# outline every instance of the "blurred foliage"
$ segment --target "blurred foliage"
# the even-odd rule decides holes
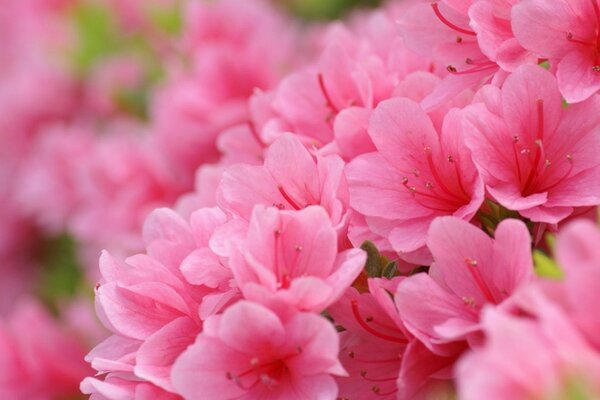
[[[533,250],[533,258],[535,270],[536,274],[541,277],[551,279],[559,279],[563,278],[563,272],[556,262],[551,258],[543,252],[539,250]]]
[[[78,71],[82,73],[89,71],[96,62],[100,59],[118,51],[120,49],[123,39],[119,33],[114,20],[108,9],[99,4],[84,2],[76,4],[71,11],[72,13],[72,18],[78,42],[77,46],[72,55],[72,59]]]
[[[148,12],[150,20],[163,31],[174,36],[181,32],[183,25],[181,6],[178,4],[171,8],[164,9],[162,8],[150,8]]]
[[[340,18],[351,9],[357,7],[375,7],[381,4],[383,0],[278,0],[278,2],[282,3],[292,11],[296,15],[306,19],[315,19],[319,20]]]
[[[53,311],[57,311],[59,304],[62,300],[74,297],[78,292],[79,289],[85,286],[84,281],[83,269],[78,261],[76,252],[77,246],[76,242],[69,236],[65,235],[61,235],[53,238],[45,239],[40,246],[38,254],[38,260],[42,266],[38,283],[37,291],[40,297]]]

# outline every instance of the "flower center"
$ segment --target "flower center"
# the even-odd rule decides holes
[[[425,146],[423,150],[430,176],[424,176],[418,168],[413,168],[411,175],[420,181],[420,186],[423,186],[425,190],[419,188],[410,182],[408,175],[403,177],[402,183],[420,205],[435,211],[451,213],[458,209],[470,201],[470,197],[465,188],[459,164],[451,154],[446,157],[446,161],[450,164],[454,175],[454,179],[445,179],[439,174],[438,169],[434,162],[432,150],[430,146]]]

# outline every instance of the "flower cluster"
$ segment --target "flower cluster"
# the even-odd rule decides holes
[[[72,382],[82,379],[81,391],[93,400],[267,400],[600,399],[600,319],[594,307],[600,298],[600,228],[595,224],[600,193],[600,4],[595,0],[396,0],[331,23],[300,23],[268,0],[167,1],[8,0],[8,13],[0,12],[0,25],[6,20],[7,46],[0,50],[0,103],[11,105],[0,113],[0,178],[2,211],[7,221],[0,230],[0,258],[11,293],[27,291],[32,284],[22,272],[40,263],[34,248],[55,234],[71,234],[95,284],[96,314],[110,334],[85,356],[96,374],[74,361],[84,350],[70,346],[61,330],[31,302],[0,328],[0,366],[15,373],[6,379],[0,370],[0,394],[12,398],[54,398],[71,394]],[[102,15],[112,21],[98,28],[101,45],[77,29]],[[17,335],[26,323],[42,326],[50,338]],[[60,351],[67,360],[61,370],[49,362]],[[60,51],[77,60],[75,67],[61,65]],[[30,394],[22,391],[28,375],[36,378]],[[93,268],[100,248],[99,273]]]

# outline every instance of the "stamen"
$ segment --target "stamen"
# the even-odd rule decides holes
[[[567,153],[566,158],[569,163],[569,168],[565,174],[559,178],[552,184],[539,190],[539,192],[546,192],[554,188],[564,181],[564,180],[570,176],[573,170],[574,165],[573,158],[572,154],[568,154]]]
[[[385,382],[394,381],[398,379],[398,377],[382,378],[375,378],[367,377],[367,371],[363,370],[362,369],[359,373],[361,377],[365,380],[369,382]]]
[[[366,364],[375,364],[392,363],[396,363],[400,361],[401,357],[401,355],[395,358],[390,359],[376,360],[367,360],[359,358],[357,358],[355,353],[352,351],[347,352],[349,358],[353,359],[355,361]]]
[[[323,76],[320,72],[318,75],[318,80],[320,88],[324,97],[326,101],[326,105],[336,114],[338,114],[339,110],[333,103],[325,86]]]
[[[538,126],[537,124],[536,141],[535,139],[536,149],[535,158],[530,169],[528,176],[522,191],[523,194],[528,194],[529,189],[532,182],[535,176],[537,175],[540,161],[542,157],[542,150],[543,141],[542,143],[544,132],[544,110],[543,105],[544,103],[542,99],[536,100]]]
[[[405,176],[402,182],[405,187],[413,196],[416,202],[422,206],[429,209],[444,212],[452,212],[462,205],[461,203],[457,203],[455,198],[449,199],[443,196],[435,195],[423,192],[418,191],[416,187],[408,185],[408,180]],[[428,204],[421,201],[416,197],[418,195],[424,198],[433,200],[438,205]],[[439,201],[443,201],[445,206],[441,207],[439,205]],[[445,205],[449,203],[451,205]]]
[[[435,14],[440,21],[450,28],[458,32],[468,35],[476,36],[476,33],[470,30],[465,29],[458,26],[451,22],[443,16],[443,15],[439,9],[438,3],[434,1],[431,5],[431,6]]]
[[[406,339],[394,337],[377,331],[367,324],[362,318],[358,307],[358,303],[356,300],[352,300],[351,305],[353,314],[360,326],[368,332],[375,336],[388,341],[405,344],[409,342]]]
[[[478,262],[470,257],[466,257],[465,262],[467,269],[478,287],[486,299],[493,304],[497,304],[497,302],[492,293],[492,292],[483,278],[478,268]]]
[[[454,168],[457,179],[458,184],[460,189],[462,193],[465,197],[467,200],[470,197],[467,192],[464,186],[461,175],[458,163],[454,162],[454,159],[452,155],[448,155],[447,160],[454,165]]]
[[[571,32],[567,32],[566,39],[567,37],[567,40],[574,43],[583,45],[588,46],[593,46],[595,47],[594,43],[590,42],[587,42],[579,39],[575,39],[572,33]]]
[[[497,68],[497,64],[491,61],[487,64],[481,64],[474,67],[473,68],[462,71],[457,71],[457,70],[454,66],[450,65],[449,64],[446,68],[448,72],[454,75],[463,75],[467,74],[480,72],[495,68]]]
[[[388,396],[393,394],[397,392],[399,390],[396,388],[391,391],[382,393],[380,387],[376,385],[371,388],[371,389],[376,395],[381,396]]]
[[[280,193],[284,198],[295,210],[299,210],[303,208],[303,207],[300,206],[287,194],[282,185],[278,185],[277,188]]]
[[[435,166],[433,162],[433,158],[431,148],[427,145],[424,149],[429,167],[434,179],[440,188],[447,194],[452,198],[458,198],[455,194],[450,191],[443,182],[443,181],[437,172],[437,168]]]

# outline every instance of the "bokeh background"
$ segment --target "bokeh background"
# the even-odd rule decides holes
[[[144,217],[154,208],[164,206],[184,208],[207,201],[193,191],[197,181],[215,179],[209,167],[198,173],[197,168],[215,161],[221,156],[215,136],[243,118],[247,98],[257,89],[271,89],[282,75],[311,58],[321,45],[316,35],[324,21],[347,17],[360,8],[378,6],[379,0],[272,0],[267,13],[252,15],[255,10],[244,0],[219,1],[212,16],[197,11],[194,4],[203,0],[4,0],[0,9],[0,399],[80,399],[79,381],[93,372],[83,358],[106,334],[93,313],[93,289],[98,276],[98,258],[103,248],[123,257],[141,249]],[[237,20],[238,32],[227,28],[230,18]],[[272,36],[272,32],[287,32],[289,38]],[[315,40],[295,40],[299,34]],[[256,46],[247,46],[249,35]]]

